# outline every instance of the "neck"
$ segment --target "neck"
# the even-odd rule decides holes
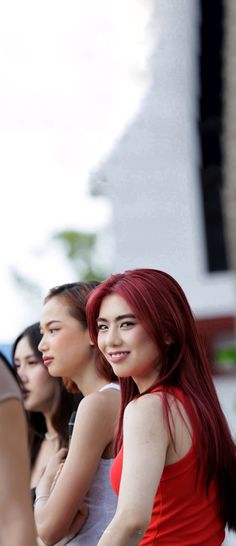
[[[88,380],[84,379],[84,380],[79,382],[79,383],[80,384],[76,383],[83,396],[86,396],[94,392],[98,391],[104,386],[110,382],[101,377],[98,376],[92,380],[90,379]]]
[[[75,382],[80,391],[82,392],[83,396],[87,396],[87,395],[99,390],[101,388],[107,384],[109,384],[109,381],[99,375],[96,368],[95,359],[93,359],[89,364],[85,366],[83,370],[71,379]]]
[[[144,392],[145,391],[151,387],[157,381],[159,377],[159,371],[157,370],[153,370],[153,373],[149,374],[148,377],[132,377],[133,380],[136,384],[140,393]]]
[[[49,414],[44,414],[45,419],[46,423],[47,432],[46,433],[48,437],[48,439],[56,438],[58,435],[57,431],[55,429],[52,424],[51,418]]]

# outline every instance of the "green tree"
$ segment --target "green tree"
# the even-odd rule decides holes
[[[74,230],[64,230],[55,234],[52,239],[60,243],[64,250],[67,258],[73,267],[77,277],[81,280],[96,280],[101,281],[106,277],[106,273],[99,268],[96,264],[96,253],[97,235],[94,233],[78,232]]]

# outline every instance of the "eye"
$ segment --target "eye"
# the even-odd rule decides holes
[[[120,325],[121,328],[128,328],[136,325],[136,323],[131,321],[124,321],[126,322],[122,322]]]
[[[36,359],[32,360],[34,359],[28,361],[29,366],[30,365],[34,365],[41,364],[41,361],[39,360],[34,360]]]
[[[55,332],[59,331],[59,328],[53,327],[55,328],[49,328],[49,332],[52,334]]]
[[[108,329],[108,326],[105,324],[99,323],[101,324],[97,324],[98,331],[104,331]]]

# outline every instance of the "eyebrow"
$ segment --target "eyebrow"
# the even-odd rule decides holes
[[[58,320],[54,319],[56,320],[51,320],[46,323],[45,323],[44,327],[48,327],[53,323],[62,323],[62,321]],[[40,326],[41,330],[43,327],[42,323]]]
[[[32,353],[28,355],[24,356],[24,359],[28,360],[32,358],[32,357],[36,357],[35,353],[32,351]],[[16,362],[20,361],[20,357],[14,357],[14,362]]]
[[[131,318],[135,319],[136,318],[134,314],[130,313],[127,314],[119,315],[115,318],[116,323],[117,322],[124,319]],[[98,317],[97,320],[98,323],[100,321],[108,323],[109,322],[108,319],[102,317]]]

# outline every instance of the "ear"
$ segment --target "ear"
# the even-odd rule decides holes
[[[86,328],[86,334],[88,342],[91,347],[95,346],[94,342],[92,341],[90,336],[88,328]]]
[[[92,347],[96,346],[95,345],[93,341],[91,339],[89,335],[89,345]]]

